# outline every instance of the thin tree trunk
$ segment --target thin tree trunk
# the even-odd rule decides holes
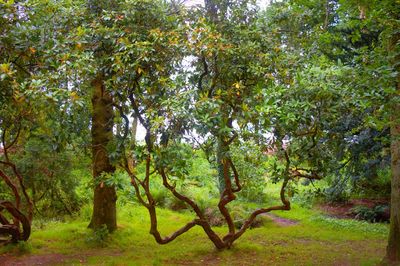
[[[116,202],[117,198],[115,188],[107,185],[99,179],[105,174],[110,174],[115,171],[115,167],[111,164],[108,156],[107,147],[113,136],[113,116],[112,97],[105,89],[103,81],[103,76],[99,75],[92,83],[93,90],[92,103],[93,108],[92,119],[92,152],[93,176],[96,184],[94,192],[94,202],[92,219],[89,225],[90,228],[97,229],[105,225],[110,232],[114,231],[117,227],[116,216]]]
[[[218,136],[217,147],[216,156],[218,175],[218,186],[220,194],[222,194],[225,189],[225,181],[224,174],[225,176],[224,169],[224,162],[223,164],[224,158],[225,160],[228,152],[229,152],[229,148],[228,146],[224,144],[224,141],[222,136]]]
[[[329,0],[326,0],[325,5],[325,14],[324,29],[325,31],[328,27],[329,23],[330,10],[329,9]]]
[[[134,148],[136,144],[136,138],[137,132],[138,120],[137,116],[134,116],[133,118],[131,130],[131,137],[130,146],[130,150],[132,150],[129,155],[128,158],[128,166],[132,172],[135,172],[136,164],[135,158],[133,152]]]
[[[131,130],[131,145],[134,146],[136,145],[137,127],[138,127],[138,118],[135,116],[133,116],[133,118]]]

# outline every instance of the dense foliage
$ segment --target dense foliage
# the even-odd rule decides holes
[[[0,183],[0,199],[9,201],[18,196],[14,189],[22,189],[28,202],[25,207],[16,199],[16,209],[29,214],[33,206],[38,216],[71,215],[93,199],[87,195],[92,187],[95,191],[92,227],[96,228],[103,223],[97,214],[105,211],[98,206],[115,200],[115,188],[124,203],[135,200],[146,207],[150,215],[151,233],[159,244],[168,243],[195,226],[200,226],[218,249],[229,248],[255,221],[258,215],[276,210],[290,210],[290,200],[306,186],[314,187],[313,193],[328,201],[345,201],[352,197],[388,198],[390,194],[390,165],[395,143],[393,130],[398,124],[399,1],[359,1],[323,0],[273,1],[263,10],[252,0],[205,0],[204,5],[186,7],[180,1],[148,0],[104,1],[20,1],[0,0],[0,133],[2,140],[0,147],[1,172],[5,183]],[[156,206],[190,209],[196,217],[167,238],[160,236]],[[216,213],[228,227],[228,233],[222,237],[213,228],[209,213]],[[257,202],[258,208],[246,211],[250,215],[237,214],[236,197],[242,202]],[[270,183],[281,184],[279,197],[268,195],[266,188]],[[117,228],[115,222],[104,221],[110,232]],[[13,176],[19,180],[19,185],[9,185]],[[88,178],[91,164],[94,178]],[[370,213],[359,209],[360,217]],[[145,135],[141,140],[137,138],[138,133]],[[109,196],[100,192],[108,190]]]

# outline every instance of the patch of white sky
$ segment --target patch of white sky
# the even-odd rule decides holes
[[[204,5],[204,0],[187,0],[183,3],[187,6]],[[257,0],[257,5],[262,9],[266,7],[269,4],[270,0]]]
[[[139,141],[144,141],[144,140],[146,133],[145,129],[139,122],[138,124],[136,136],[136,139]],[[199,5],[204,6],[204,0],[187,0],[183,2],[185,3],[184,4],[189,7]],[[269,5],[270,0],[257,0],[257,4],[260,8],[261,10],[265,8],[265,7]],[[191,63],[191,59],[188,59],[184,64],[188,66],[189,69]],[[239,126],[235,123],[234,122],[234,127],[238,127]]]

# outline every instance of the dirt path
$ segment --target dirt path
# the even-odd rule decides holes
[[[121,254],[117,252],[113,253],[108,252],[100,255],[97,251],[92,253],[86,253],[69,255],[59,254],[53,254],[31,255],[26,255],[19,257],[12,256],[8,255],[0,255],[0,266],[20,266],[47,265],[51,266],[56,265],[63,265],[68,261],[72,260],[76,261],[76,264],[82,264],[86,263],[88,258],[92,256],[97,256],[101,255],[106,256],[120,256]]]
[[[27,255],[20,257],[16,257],[5,255],[0,255],[0,266],[17,266],[40,265],[53,265],[60,264],[69,259],[73,259],[76,258],[81,257],[80,262],[84,262],[85,260],[83,255],[77,256],[68,256],[60,254],[46,254],[42,255]]]
[[[273,221],[275,223],[283,227],[291,226],[295,225],[299,223],[298,221],[284,218],[279,217],[271,213],[266,213],[262,215],[266,217],[267,217]]]

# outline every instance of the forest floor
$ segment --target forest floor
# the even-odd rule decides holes
[[[263,226],[250,230],[240,238],[230,250],[216,251],[212,244],[207,238],[201,228],[195,228],[167,245],[158,245],[149,233],[149,220],[145,208],[134,205],[126,205],[119,208],[119,229],[114,233],[109,235],[102,231],[94,232],[86,228],[91,214],[89,209],[80,216],[63,221],[36,221],[31,238],[27,243],[21,243],[0,248],[0,265],[167,265],[377,265],[384,256],[388,228],[388,224],[373,224],[347,219],[339,219],[323,215],[320,211],[303,208],[295,204],[290,212],[274,212],[263,217],[264,222]],[[164,234],[170,233],[192,219],[193,215],[189,212],[180,213],[164,209],[158,209],[160,230]],[[223,233],[228,229],[219,226],[216,231]]]

